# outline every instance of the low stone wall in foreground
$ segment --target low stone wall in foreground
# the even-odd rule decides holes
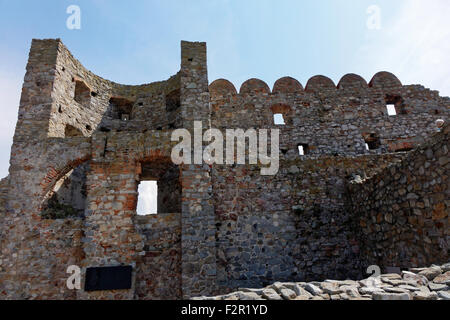
[[[271,285],[261,289],[257,289],[243,288],[236,292],[221,296],[211,297],[201,297],[193,298],[193,300],[450,300],[450,262],[440,266],[434,265],[428,268],[413,268],[408,271],[402,271],[400,275],[396,273],[384,274],[377,276],[372,276],[366,279],[358,281],[348,280],[339,281],[335,280],[326,280],[323,282],[291,282],[285,283],[277,282]]]

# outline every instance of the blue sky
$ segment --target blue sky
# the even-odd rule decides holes
[[[298,79],[304,86],[309,78],[317,74],[327,75],[337,83],[344,74],[351,72],[359,74],[368,81],[377,71],[386,70],[395,73],[404,84],[418,83],[440,91],[442,95],[450,95],[450,68],[447,60],[450,55],[450,0],[369,1],[363,0],[318,0],[314,1],[286,0],[157,0],[153,1],[61,0],[34,1],[24,0],[0,0],[0,104],[2,115],[0,122],[0,176],[7,176],[9,153],[16,120],[21,89],[31,38],[61,38],[67,47],[86,67],[102,77],[124,84],[139,84],[167,79],[180,69],[180,40],[204,41],[208,43],[209,81],[224,77],[233,82],[238,89],[245,80],[254,77],[262,79],[271,86],[278,78],[288,75]],[[67,7],[74,4],[81,8],[81,30],[66,29]],[[380,10],[380,29],[368,29],[367,22],[371,15],[366,9],[375,4]]]

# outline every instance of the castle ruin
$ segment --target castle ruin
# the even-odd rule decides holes
[[[347,74],[336,84],[325,76],[313,76],[304,87],[295,79],[287,77],[277,80],[272,90],[261,80],[251,79],[243,83],[239,91],[226,79],[208,83],[206,43],[181,42],[181,70],[168,80],[139,86],[122,85],[103,79],[84,68],[59,40],[33,40],[23,86],[10,160],[9,176],[0,182],[0,299],[175,299],[226,293],[241,287],[261,287],[276,281],[312,281],[328,279],[363,278],[368,266],[408,268],[448,262],[450,189],[449,180],[448,125],[436,126],[436,120],[449,121],[450,99],[419,85],[404,85],[390,72],[378,72],[369,83],[356,74]],[[202,121],[204,128],[280,129],[280,170],[275,176],[260,175],[260,165],[173,165],[171,131],[180,128],[192,129],[195,120]],[[86,272],[91,269],[117,266],[131,267],[130,289],[85,290]],[[150,180],[158,182],[158,214],[143,216],[136,215],[139,182]],[[81,267],[83,285],[80,290],[71,290],[66,286],[67,268],[72,265]],[[274,123],[274,115],[283,118],[284,124]],[[395,115],[388,115],[387,106],[395,110]]]

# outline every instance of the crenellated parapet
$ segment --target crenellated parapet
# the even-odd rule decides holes
[[[344,75],[340,80],[337,86],[337,89],[349,89],[354,90],[352,89],[358,88],[363,89],[368,88],[368,85],[366,81],[360,76],[356,74],[349,73],[349,74]]]
[[[229,81],[224,79],[218,79],[214,81],[209,85],[209,91],[212,98],[213,100],[217,97],[223,97],[229,95],[236,95],[237,93],[236,89],[233,84]]]
[[[291,77],[284,77],[277,80],[274,85],[272,92],[274,94],[278,93],[283,94],[289,94],[289,93],[293,94],[300,93],[304,91],[304,89],[301,83],[297,80]]]
[[[403,86],[396,76],[388,72],[378,72],[368,84],[363,77],[355,74],[345,74],[336,86],[330,78],[319,75],[309,79],[304,89],[301,83],[292,77],[285,77],[276,81],[272,92],[264,81],[257,79],[249,79],[242,84],[239,93],[230,81],[223,79],[215,80],[209,87],[212,105],[212,125],[219,128],[281,128],[283,148],[294,154],[298,144],[309,144],[309,156],[319,156],[325,154],[344,154],[353,155],[405,151],[424,141],[424,132],[431,133],[435,130],[435,121],[439,119],[448,120],[449,105],[446,99],[441,97],[435,92],[419,86]],[[276,124],[274,117],[284,117],[284,124]]]
[[[369,87],[385,89],[383,88],[393,88],[400,87],[403,85],[402,84],[394,74],[387,72],[383,71],[374,75],[372,79],[369,83]]]
[[[329,78],[321,75],[317,75],[309,79],[306,85],[305,90],[305,91],[310,92],[319,92],[322,90],[326,91],[329,90],[335,89],[336,87],[333,81]]]
[[[213,99],[229,95],[262,95],[283,93],[286,94],[300,94],[304,92],[315,93],[321,93],[336,89],[362,89],[368,90],[371,88],[388,91],[396,88],[400,90],[403,86],[396,76],[388,72],[380,72],[375,74],[369,83],[362,77],[356,74],[350,73],[343,76],[340,80],[337,85],[328,77],[321,75],[317,75],[312,77],[308,80],[305,89],[299,81],[291,77],[284,77],[277,80],[274,84],[272,92],[269,87],[263,80],[253,78],[243,82],[238,93],[233,83],[225,79],[219,79],[212,82],[209,87]]]

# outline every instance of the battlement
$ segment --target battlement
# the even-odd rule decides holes
[[[374,90],[380,90],[388,92],[403,87],[400,81],[394,74],[383,71],[374,75],[369,84],[361,76],[354,74],[346,74],[340,80],[337,87],[331,79],[322,75],[317,75],[310,78],[307,83],[305,89],[299,81],[291,77],[284,77],[277,80],[274,85],[272,92],[266,83],[262,80],[253,78],[246,81],[240,86],[239,95],[278,94],[300,94],[304,92],[315,93],[324,93],[329,92],[334,89],[339,90],[362,90],[371,88]],[[231,95],[236,95],[237,91],[233,84],[229,81],[225,79],[218,79],[210,84],[209,89],[212,97],[215,98]]]
[[[313,157],[332,154],[353,156],[362,154],[385,153],[409,150],[424,141],[423,132],[433,133],[436,129],[435,121],[439,119],[447,120],[449,112],[449,99],[439,96],[438,92],[429,90],[419,85],[403,85],[393,74],[386,72],[378,72],[368,84],[360,75],[348,74],[342,77],[337,87],[329,77],[315,76],[308,80],[305,89],[300,82],[291,77],[284,77],[276,81],[271,91],[266,83],[258,79],[250,79],[244,82],[238,92],[233,84],[225,79],[219,79],[210,83],[209,90],[212,106],[211,119],[213,128],[281,128],[281,146],[287,159],[298,157],[297,147],[301,145],[308,149],[307,157]],[[275,116],[283,118],[283,124],[275,124]],[[394,110],[396,114],[390,114]]]

